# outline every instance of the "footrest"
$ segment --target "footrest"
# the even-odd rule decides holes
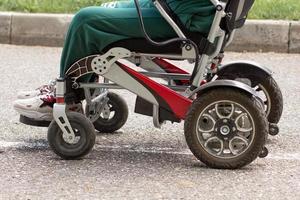
[[[49,126],[51,122],[52,121],[38,121],[34,119],[32,119],[22,115],[20,115],[19,121],[24,124],[32,126],[43,127],[49,127]]]

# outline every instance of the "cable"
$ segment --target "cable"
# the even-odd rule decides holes
[[[165,41],[159,42],[152,40],[150,36],[148,35],[144,24],[142,12],[139,4],[138,0],[134,0],[137,12],[139,18],[139,22],[142,30],[142,32],[146,40],[150,43],[155,46],[164,46],[168,45],[172,43],[180,42],[188,44],[193,46],[195,50],[195,62],[194,69],[190,80],[191,82],[194,78],[198,70],[199,62],[200,61],[199,56],[199,51],[198,47],[193,41],[189,39],[179,38],[173,38]]]

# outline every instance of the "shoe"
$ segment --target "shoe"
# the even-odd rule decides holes
[[[54,97],[53,93],[50,93],[46,94],[33,97],[29,99],[19,99],[14,102],[13,106],[14,108],[20,115],[30,119],[33,121],[52,121],[53,119],[53,106],[56,101],[55,97]],[[76,103],[78,104],[67,105],[67,110],[82,113],[83,115],[83,111],[82,104],[81,103]]]
[[[40,95],[25,99],[19,99],[14,102],[13,106],[16,111],[21,115],[31,119],[33,119],[37,121],[51,121],[53,118],[53,106],[55,102],[55,99],[53,95],[49,94],[43,94],[45,95]]]
[[[48,83],[50,84],[44,85],[42,86],[36,89],[37,90],[29,91],[19,92],[17,95],[17,99],[28,99],[41,95],[51,93],[53,92],[55,87],[56,82],[57,81],[53,80]]]

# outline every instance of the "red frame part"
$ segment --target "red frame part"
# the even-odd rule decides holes
[[[178,67],[165,60],[161,58],[154,58],[152,61],[156,64],[167,73],[173,73],[182,74],[186,75],[190,73]],[[175,81],[177,85],[189,85],[190,81],[188,80],[177,80],[179,81]]]
[[[170,73],[186,74],[190,74],[188,72],[181,69],[167,61],[161,58],[154,58],[152,61],[162,68],[165,72]]]
[[[160,105],[160,107],[163,107],[165,103],[169,106],[163,108],[174,113],[175,116],[180,119],[185,119],[185,117],[193,101],[179,94],[165,86],[158,83],[144,75],[123,64],[117,61],[117,65],[123,70],[143,85],[155,96],[158,101]],[[165,102],[160,102],[163,100]]]

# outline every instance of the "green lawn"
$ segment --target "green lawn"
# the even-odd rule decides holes
[[[0,11],[13,11],[30,12],[63,13],[73,13],[83,7],[94,5],[99,5],[104,2],[109,0],[0,0]],[[281,19],[300,20],[300,0],[256,0],[254,7],[250,14],[249,18],[256,19]]]
[[[256,0],[256,1],[252,10],[249,17],[253,19],[283,19],[296,20],[300,20],[300,0]]]
[[[3,11],[14,11],[29,12],[36,13],[40,12],[47,13],[73,13],[79,10],[80,8],[93,5],[99,5],[103,2],[107,2],[109,0],[0,0],[0,10]]]

